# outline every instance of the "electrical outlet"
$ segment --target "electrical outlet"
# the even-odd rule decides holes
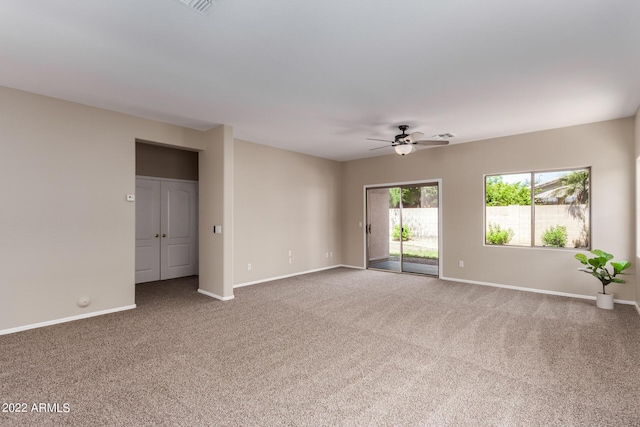
[[[247,267],[247,271],[248,269],[249,271],[253,268],[252,267],[251,263],[248,263]]]
[[[459,263],[459,267],[462,268],[464,267],[464,261],[460,260]]]
[[[325,254],[326,258],[329,258],[329,252],[326,252],[326,256]]]

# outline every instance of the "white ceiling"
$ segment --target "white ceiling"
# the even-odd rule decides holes
[[[198,129],[205,130],[222,123],[233,126],[237,138],[336,160],[345,160],[390,153],[391,149],[367,151],[380,144],[364,138],[387,138],[399,133],[391,126],[406,123],[427,136],[450,131],[458,136],[451,142],[462,142],[629,116],[640,106],[640,0],[548,0],[526,1],[502,0],[320,0],[219,0],[207,16],[199,15],[176,0],[30,0],[0,2],[0,85],[6,86]]]

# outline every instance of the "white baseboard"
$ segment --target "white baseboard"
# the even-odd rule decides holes
[[[367,268],[361,266],[357,266],[341,264],[341,265],[338,266],[341,267],[355,269],[363,270]]]
[[[334,265],[332,266],[324,267],[316,269],[299,272],[286,275],[268,278],[255,281],[247,282],[242,283],[234,285],[233,289],[257,284],[277,280],[302,275],[341,267],[346,267],[343,265]]]
[[[221,301],[226,301],[234,299],[234,296],[232,295],[227,297],[223,297],[201,289],[198,289],[198,292],[207,296],[217,299]]]
[[[567,297],[592,300],[596,300],[596,296],[577,294],[562,292],[531,288],[500,284],[470,280],[446,277],[441,277],[442,280],[450,281],[473,284],[477,285],[494,287],[522,291],[545,294]],[[637,305],[635,301],[614,299],[615,303],[630,305]],[[640,307],[639,309],[638,308],[640,314]]]
[[[640,307],[636,301],[635,306],[635,307],[639,315],[640,315]]]
[[[27,330],[39,328],[53,325],[63,323],[104,315],[136,308],[135,304],[131,305],[110,309],[93,312],[69,317],[27,325],[3,330],[0,330],[0,335],[10,334]]]

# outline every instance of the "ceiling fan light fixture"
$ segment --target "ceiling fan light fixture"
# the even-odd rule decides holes
[[[437,140],[426,140],[420,139],[425,135],[421,132],[414,132],[408,135],[406,132],[409,126],[407,125],[400,125],[399,128],[402,133],[395,136],[394,140],[390,140],[373,138],[365,138],[368,140],[388,142],[392,144],[370,149],[369,151],[379,150],[384,148],[393,147],[398,155],[404,156],[413,152],[416,151],[416,145],[425,146],[441,146],[448,145],[450,141],[441,138],[445,136],[454,136],[450,133],[438,135]]]
[[[414,150],[414,146],[409,144],[399,144],[401,145],[396,145],[395,148],[396,153],[403,156],[412,153]]]

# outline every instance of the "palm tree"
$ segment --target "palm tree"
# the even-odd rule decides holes
[[[579,204],[577,205],[588,204],[589,200],[589,172],[586,170],[577,170],[579,171],[574,171],[563,176],[558,179],[562,186],[555,191],[554,190],[554,195],[560,195],[564,197],[572,196],[576,199],[572,200],[572,205]]]
[[[557,191],[562,192],[564,197],[572,196],[575,198],[568,207],[568,211],[571,216],[582,221],[582,227],[579,238],[573,241],[575,247],[589,247],[589,231],[588,222],[585,214],[588,210],[589,196],[589,170],[577,170],[560,177],[559,180],[562,185]]]

